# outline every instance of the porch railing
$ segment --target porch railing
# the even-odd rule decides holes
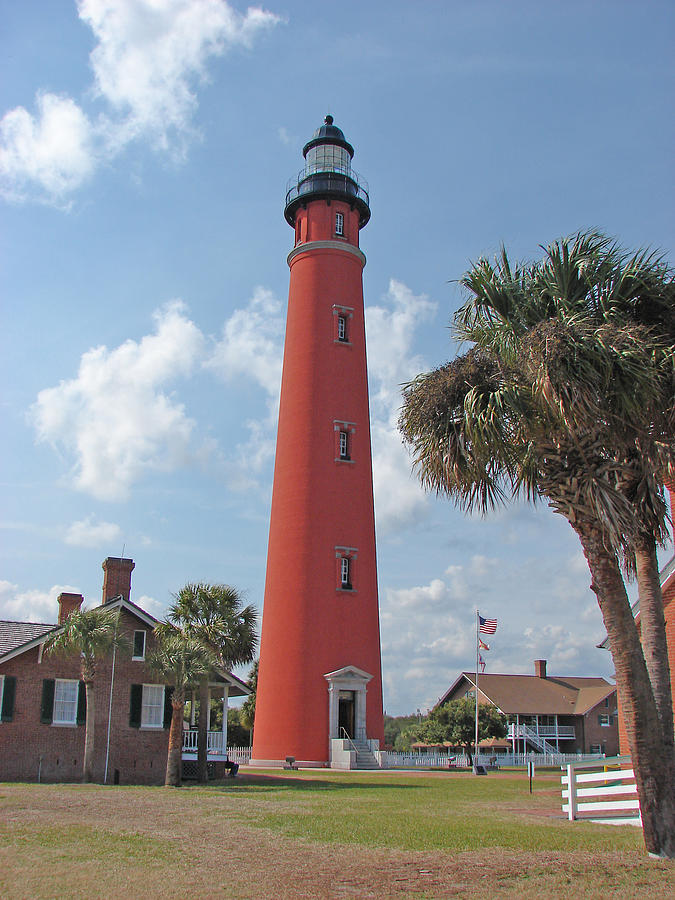
[[[510,723],[508,727],[508,739],[521,738],[526,736],[523,732],[526,728],[544,738],[549,740],[557,738],[561,740],[568,740],[575,739],[576,735],[575,726],[541,726],[537,727],[532,725]]]

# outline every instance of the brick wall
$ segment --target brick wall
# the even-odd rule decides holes
[[[38,664],[38,647],[0,664],[0,674],[17,677],[13,721],[0,723],[0,780],[18,780],[37,781],[39,772],[42,781],[79,781],[82,775],[85,727],[42,724],[40,718],[43,678],[79,678],[79,661],[45,654]],[[163,783],[168,745],[168,729],[139,729],[129,725],[131,684],[156,684],[160,681],[143,661],[131,660],[131,654],[116,654],[111,706],[112,657],[98,664],[94,696],[95,716],[95,781],[104,781],[106,755],[108,751],[108,783],[135,784]],[[147,630],[146,653],[152,648],[154,639],[150,628],[124,609],[121,615],[121,628],[132,642],[134,630]],[[110,709],[110,739],[108,745],[108,723]]]

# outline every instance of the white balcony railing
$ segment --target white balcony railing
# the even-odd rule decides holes
[[[533,732],[546,739],[572,740],[576,738],[575,726],[541,726],[527,725],[511,723],[509,726],[508,735],[508,739],[521,738],[527,736],[528,731]]]
[[[219,755],[222,755],[223,741],[223,735],[221,731],[209,731],[207,734],[207,752],[211,757]],[[198,730],[193,730],[183,731],[183,745],[182,750],[183,754],[197,754],[197,748]]]

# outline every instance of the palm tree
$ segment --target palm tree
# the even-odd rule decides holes
[[[256,630],[257,612],[252,605],[243,606],[243,597],[236,588],[223,584],[187,583],[175,597],[175,601],[168,611],[168,620],[209,649],[220,667],[227,670],[236,665],[251,662],[254,658],[258,641]],[[199,681],[198,762],[198,778],[201,784],[208,780],[207,759],[209,688],[208,675],[204,674]]]
[[[549,247],[543,265],[512,266],[504,250],[496,265],[481,259],[461,281],[471,296],[455,317],[456,334],[477,346],[441,369],[422,376],[406,387],[400,425],[424,486],[452,496],[466,508],[485,512],[508,497],[544,498],[568,520],[580,538],[609,637],[638,784],[647,848],[655,854],[672,856],[675,852],[675,762],[672,739],[672,704],[668,715],[654,694],[670,689],[666,654],[657,648],[656,691],[651,681],[619,567],[619,557],[629,561],[646,534],[653,545],[664,535],[664,510],[659,475],[673,464],[673,346],[664,339],[665,329],[647,325],[625,310],[654,309],[643,297],[650,290],[657,300],[667,292],[661,283],[672,275],[654,279],[651,267],[643,279],[622,277],[633,264],[597,235],[580,236]]]
[[[203,644],[169,622],[157,624],[155,630],[156,646],[148,655],[147,662],[150,668],[172,685],[171,701],[172,715],[169,736],[165,782],[165,786],[173,786],[177,787],[181,785],[181,774],[184,710],[186,689],[198,682],[201,677],[208,674],[216,662],[213,656]]]
[[[74,610],[66,619],[61,628],[46,641],[44,647],[45,652],[80,657],[81,679],[85,686],[86,709],[85,730],[85,742],[82,779],[84,783],[92,782],[94,775],[95,705],[94,686],[98,662],[116,649],[127,650],[128,642],[124,635],[118,633],[120,611],[116,609],[103,609],[99,607],[87,610]]]

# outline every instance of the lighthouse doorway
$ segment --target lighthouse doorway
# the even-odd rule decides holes
[[[344,732],[352,740],[355,736],[355,709],[356,703],[354,691],[347,691],[343,690],[339,692],[338,711],[338,725],[341,736]]]

